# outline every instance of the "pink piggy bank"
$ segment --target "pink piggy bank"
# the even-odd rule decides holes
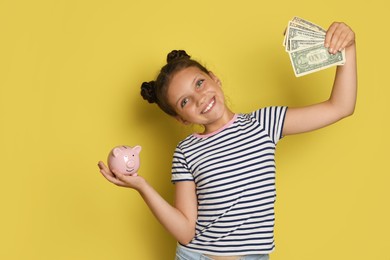
[[[141,150],[141,146],[137,146],[133,147],[123,145],[121,146],[117,146],[112,149],[108,156],[107,162],[110,170],[116,172],[114,173],[119,173],[127,175],[138,176],[137,172],[139,168],[140,164],[140,159],[139,154]]]

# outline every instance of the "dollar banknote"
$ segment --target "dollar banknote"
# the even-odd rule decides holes
[[[290,59],[293,66],[294,72],[296,76],[302,76],[311,73],[337,65],[344,65],[345,55],[344,51],[333,54],[329,53],[328,49],[324,47],[324,43],[322,43],[305,48],[303,48],[290,52]]]
[[[297,17],[293,17],[292,22],[294,23],[301,24],[303,26],[315,31],[326,33],[326,30],[320,26],[317,25],[311,22],[301,18]]]
[[[342,65],[346,62],[345,57],[345,52],[343,51],[331,55],[326,47],[325,49],[324,43],[326,34],[326,30],[320,26],[314,23],[299,17],[294,17],[288,22],[283,41],[283,45],[290,56],[290,60],[295,74],[297,77],[305,75],[334,66]]]

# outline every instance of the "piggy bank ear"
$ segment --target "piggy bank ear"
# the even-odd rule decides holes
[[[121,152],[119,148],[114,148],[112,152],[112,153],[114,157],[118,157],[119,156]]]
[[[137,145],[138,146],[136,146],[133,148],[135,152],[136,151],[138,154],[142,149],[142,147]]]

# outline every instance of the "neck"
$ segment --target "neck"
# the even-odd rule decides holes
[[[201,134],[209,134],[214,132],[226,125],[230,120],[232,120],[235,114],[228,108],[226,108],[225,112],[221,118],[212,124],[206,125],[204,125],[204,132]]]

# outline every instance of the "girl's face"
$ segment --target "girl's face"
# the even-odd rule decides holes
[[[178,115],[176,118],[183,123],[191,123],[203,125],[205,128],[205,133],[209,133],[214,131],[225,125],[233,117],[233,113],[226,107],[224,96],[219,79],[211,73],[209,74],[205,73],[196,67],[189,67],[176,73],[171,80],[168,90],[168,102],[175,110]]]

